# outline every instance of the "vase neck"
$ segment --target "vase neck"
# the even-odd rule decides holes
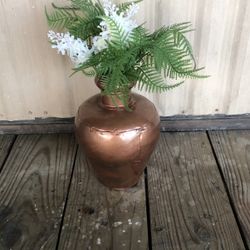
[[[101,91],[101,94],[100,103],[103,108],[110,110],[125,110],[127,109],[134,110],[135,106],[135,102],[133,98],[132,99],[131,89],[134,85],[135,84],[131,84],[125,92],[127,93],[125,94],[124,92],[120,91],[118,91],[112,94],[108,95],[104,94],[104,86],[96,77],[95,82],[97,86]],[[126,101],[126,103],[123,102]]]
[[[122,95],[123,94],[121,94],[103,95],[102,93],[100,102],[102,107],[109,110],[126,110],[126,105],[122,100],[124,99]],[[127,102],[127,106],[131,109],[133,110],[135,105],[135,102],[132,97],[131,92],[129,92]]]

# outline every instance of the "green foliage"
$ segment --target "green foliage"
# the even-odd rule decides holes
[[[48,23],[51,28],[69,28],[76,20],[77,22],[77,17],[73,15],[72,15],[71,11],[70,11],[66,9],[56,9],[50,16],[48,13],[46,8],[45,7],[45,11]]]
[[[95,4],[90,0],[71,0],[71,6],[58,7],[54,4],[51,4],[55,11],[51,14],[48,14],[47,8],[45,11],[48,23],[51,28],[56,28],[60,29],[64,28],[68,30],[70,33],[72,35],[83,40],[86,40],[100,33],[100,28],[98,28],[100,21],[100,16],[104,16],[104,11],[100,2],[98,0]]]
[[[113,47],[117,48],[119,50],[120,48],[124,48],[125,44],[126,46],[127,35],[125,31],[123,30],[122,26],[118,24],[111,18],[107,16],[103,16],[102,19],[103,20],[105,21],[107,25],[109,30],[110,30],[110,35],[112,38],[111,42],[110,40],[110,45]]]
[[[74,73],[81,72],[88,76],[95,76],[103,83],[104,87],[103,94],[107,95],[111,95],[119,92],[123,92],[123,100],[126,105],[128,96],[127,94],[132,83],[136,84],[140,90],[144,89],[153,92],[163,92],[179,86],[188,78],[194,79],[207,77],[198,73],[204,68],[197,68],[191,45],[186,37],[187,33],[192,31],[191,24],[187,22],[172,25],[168,27],[163,27],[151,33],[141,26],[135,28],[129,36],[124,30],[122,26],[117,23],[110,17],[105,15],[104,10],[100,1],[84,0],[71,0],[71,6],[61,7],[53,5],[54,11],[49,15],[46,9],[47,20],[50,27],[60,29],[64,28],[76,37],[88,41],[89,46],[91,46],[91,39],[102,31],[98,26],[103,19],[106,22],[112,38],[107,44],[107,48],[96,54],[94,54],[85,62],[78,67],[74,69]],[[118,5],[119,13],[126,11],[133,2],[127,2],[122,4]],[[165,78],[178,80],[177,84],[166,84]],[[143,0],[138,0],[133,3],[139,2]]]
[[[134,0],[136,1],[132,1],[119,4],[118,7],[119,10],[118,13],[124,12],[128,10],[132,3],[133,5],[133,3],[136,4],[141,2],[144,0]]]
[[[145,86],[145,90],[149,92],[161,92],[169,90],[181,85],[184,82],[177,83],[173,85],[166,85],[165,82],[159,73],[159,72],[156,71],[154,67],[149,68],[147,64],[146,64],[139,67],[138,66],[139,76],[138,80],[139,84],[139,89],[143,89],[144,85]]]

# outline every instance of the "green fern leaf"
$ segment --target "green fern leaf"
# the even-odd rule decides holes
[[[72,7],[77,8],[79,8],[83,13],[84,14],[89,16],[100,16],[105,14],[104,10],[102,6],[102,5],[99,0],[95,3],[93,1],[89,0],[71,0],[72,4]]]
[[[93,36],[94,36],[100,33],[100,28],[99,30],[98,26],[101,20],[95,17],[91,18],[91,17],[82,18],[82,17],[78,19],[78,22],[73,23],[68,29],[71,34],[78,38],[81,38],[82,40],[86,40]]]
[[[68,10],[62,9],[55,9],[53,13],[49,15],[45,6],[45,13],[47,18],[48,24],[51,28],[62,28],[69,27],[72,23],[73,22],[77,20],[77,17],[72,15]]]
[[[128,33],[118,24],[111,18],[108,16],[104,16],[100,18],[105,21],[107,25],[110,32],[110,35],[111,39],[109,42],[110,45],[114,47],[119,49],[120,47],[121,49],[125,46],[127,38],[128,38]]]
[[[143,65],[138,67],[139,75],[138,83],[138,87],[141,91],[144,87],[147,92],[161,92],[169,90],[181,85],[182,83],[183,85],[183,81],[175,84],[173,85],[166,85],[163,79],[159,73],[153,68],[148,67],[145,65]]]
[[[133,3],[136,4],[141,2],[144,0],[136,0],[134,1],[133,1],[122,3],[117,6],[118,8],[118,14],[120,14],[122,12],[126,12]]]

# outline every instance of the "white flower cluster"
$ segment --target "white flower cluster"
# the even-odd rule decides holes
[[[53,31],[48,31],[48,37],[52,43],[52,48],[56,48],[61,55],[68,55],[76,67],[87,61],[90,57],[92,53],[96,54],[108,47],[107,42],[112,40],[112,34],[108,25],[106,21],[104,20],[100,22],[99,28],[102,30],[99,35],[92,38],[92,48],[89,48],[86,42],[81,40],[80,38],[75,38],[69,33],[56,33]],[[138,11],[139,7],[135,4],[131,4],[128,10],[124,12],[119,13],[119,8],[109,0],[103,0],[104,11],[106,16],[110,18],[120,27],[125,31],[128,42],[131,37],[132,31],[138,26],[136,22],[132,19]]]
[[[119,13],[119,10],[115,4],[114,4],[109,0],[104,0],[104,5],[103,3],[105,14],[106,16],[111,18],[116,24],[124,30],[127,38],[127,40],[129,40],[131,36],[132,31],[138,26],[136,22],[133,18],[138,11],[139,10],[139,6],[133,3],[131,4],[126,12],[123,12]],[[107,22],[104,20],[100,23],[100,29],[101,27],[102,31],[101,35],[107,37],[111,40],[112,40],[112,35],[109,29]]]
[[[138,26],[136,22],[132,19],[138,11],[139,10],[139,6],[133,3],[131,4],[126,12],[122,12],[118,14],[119,10],[115,4],[114,4],[109,0],[103,0],[103,4],[105,13],[106,16],[111,18],[119,27],[122,27],[125,32],[127,40],[129,41],[130,40],[132,31]],[[93,43],[94,53],[97,53],[107,48],[107,41],[112,41],[112,34],[108,25],[106,21],[104,20],[100,23],[99,27],[100,27],[102,31],[99,35],[94,37],[93,39]]]
[[[136,22],[132,19],[137,13],[139,9],[139,6],[133,3],[131,4],[126,12],[122,12],[118,14],[119,10],[114,3],[113,5],[110,0],[104,0],[104,7],[105,15],[109,17],[113,20],[127,32],[129,33],[135,28],[138,26]],[[105,27],[105,22],[101,25],[104,25]]]
[[[67,54],[71,59],[75,66],[77,66],[83,63],[88,60],[92,53],[92,50],[89,49],[86,42],[78,38],[76,39],[68,33],[56,33],[53,31],[49,31],[48,36],[48,37],[52,43],[52,48],[55,48],[59,51],[57,52],[63,55]]]

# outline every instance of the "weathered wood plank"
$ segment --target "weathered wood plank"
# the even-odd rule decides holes
[[[246,240],[250,249],[250,131],[226,131],[224,132],[213,132],[209,133],[210,137],[224,177],[227,186],[242,228]]]
[[[157,148],[148,166],[148,179],[151,225],[152,243],[153,249],[224,249],[230,250],[245,249],[226,193],[208,140],[205,133],[163,133]]]
[[[250,129],[250,115],[246,114],[246,115],[219,115],[197,116],[184,116],[162,117],[161,120],[161,132],[174,132],[193,131],[216,130],[231,130],[246,129]]]
[[[9,121],[0,121],[0,135],[3,134],[11,134],[11,135],[15,134],[19,135],[24,134],[43,134],[64,133],[73,133],[74,131],[74,118],[72,117],[70,118],[53,118],[39,119],[39,118],[32,120]]]
[[[10,147],[11,147],[13,142],[15,138],[15,136],[11,135],[4,135],[6,136],[0,135],[0,172],[2,167],[2,166],[5,160],[8,155]]]
[[[250,129],[250,117],[249,113],[244,115],[217,115],[195,116],[181,116],[161,117],[161,132],[174,132],[193,131],[216,130],[229,130]],[[30,120],[10,121],[0,121],[0,134],[35,134],[68,133],[74,133],[74,118],[72,117],[70,118],[51,118]]]
[[[137,187],[121,191],[110,190],[99,183],[93,175],[90,169],[89,164],[84,155],[79,151],[77,157],[65,215],[60,240],[59,249],[99,249],[103,250],[108,249],[147,249],[148,240],[147,237],[147,224],[145,202],[145,195],[143,178]]]
[[[19,249],[31,250],[38,249],[55,249],[57,242],[60,225],[73,164],[76,151],[76,145],[73,135],[57,135],[35,136],[18,136],[6,163],[0,175],[0,250]]]

